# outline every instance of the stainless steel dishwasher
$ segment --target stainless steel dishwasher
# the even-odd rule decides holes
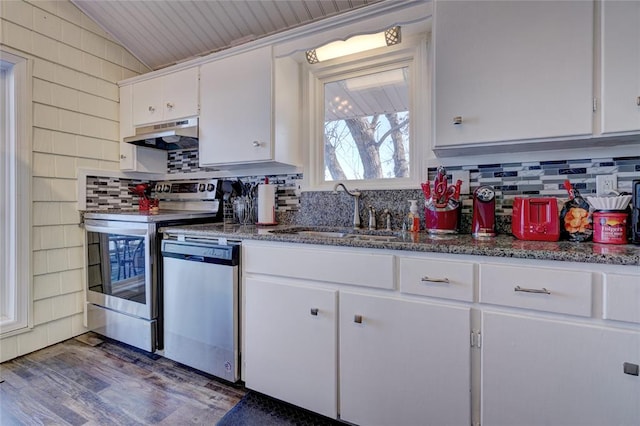
[[[162,244],[163,268],[164,356],[181,363],[232,382],[239,381],[239,244],[229,244],[218,241],[184,241],[164,240]]]

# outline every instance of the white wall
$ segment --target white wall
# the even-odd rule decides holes
[[[0,2],[0,25],[1,43],[33,60],[32,157],[33,178],[32,229],[33,263],[34,327],[31,331],[3,339],[0,343],[0,361],[8,360],[83,333],[83,230],[78,225],[76,171],[78,167],[110,170],[119,169],[119,93],[116,81],[150,71],[116,42],[69,1],[34,1],[12,0]]]

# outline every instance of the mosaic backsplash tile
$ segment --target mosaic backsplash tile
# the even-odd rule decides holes
[[[121,178],[90,176],[86,177],[86,210],[128,210],[138,208],[138,196],[130,192],[129,189],[137,184],[147,182],[141,180]]]
[[[618,157],[595,159],[584,159],[530,162],[450,167],[446,169],[448,173],[458,170],[467,170],[470,175],[470,192],[483,185],[490,185],[496,190],[497,200],[496,207],[498,213],[510,214],[515,196],[533,196],[567,198],[567,193],[562,183],[567,180],[583,195],[596,195],[596,176],[613,174],[617,175],[618,191],[631,193],[631,184],[634,179],[640,179],[640,156],[632,157]],[[436,167],[428,169],[430,182],[436,174]],[[470,197],[465,205],[470,208]]]
[[[586,159],[461,166],[447,168],[448,174],[456,170],[469,170],[469,179],[470,193],[480,186],[487,185],[494,187],[496,194],[497,232],[510,233],[513,199],[517,196],[531,196],[567,198],[567,193],[562,184],[567,178],[582,195],[591,195],[596,193],[596,176],[603,174],[617,174],[619,191],[631,192],[631,181],[640,178],[640,156],[594,159]],[[300,211],[288,219],[299,225],[351,226],[353,218],[353,199],[342,192],[335,194],[331,192],[304,192],[301,197]],[[368,224],[368,206],[372,206],[377,212],[378,228],[384,228],[385,222],[382,213],[387,208],[391,215],[392,229],[400,229],[409,208],[408,199],[419,199],[421,222],[424,227],[423,197],[422,190],[400,190],[362,191],[360,206],[360,218],[363,228]],[[461,196],[463,202],[461,232],[470,232],[471,220],[472,198],[469,193]],[[429,180],[433,181],[437,168],[428,168]]]
[[[87,176],[86,189],[86,210],[121,210],[134,209],[138,207],[138,196],[130,192],[128,189],[140,183],[148,183],[153,187],[156,182],[152,181],[109,177]],[[299,191],[302,178],[302,174],[276,174],[272,175],[249,176],[230,179],[232,180],[239,179],[244,183],[263,183],[268,176],[269,182],[279,185],[276,194],[276,214],[281,214],[298,211],[300,204]]]
[[[562,184],[567,178],[582,195],[596,194],[596,176],[606,174],[616,174],[619,191],[631,192],[631,180],[640,179],[640,156],[590,159],[560,160],[455,166],[446,168],[448,173],[459,170],[469,171],[470,193],[480,186],[487,185],[494,187],[496,194],[497,227],[499,232],[509,232],[513,199],[517,196],[547,196],[566,198],[567,194]],[[300,193],[303,174],[268,175],[271,183],[279,184],[276,194],[276,215],[278,223],[287,224],[335,226],[351,226],[353,219],[353,200],[342,191],[337,194],[327,191],[309,191]],[[424,197],[420,189],[382,190],[363,191],[360,200],[360,218],[363,228],[368,224],[368,206],[375,208],[378,228],[384,228],[386,224],[384,210],[388,209],[393,229],[400,229],[408,211],[409,199],[419,199],[421,221],[424,227],[423,204]],[[127,188],[140,182],[128,179],[87,177],[87,209],[121,209],[138,207],[135,198]],[[198,150],[169,151],[168,169],[170,174],[208,171],[198,167]],[[470,194],[463,194],[463,203],[461,231],[466,233],[470,228],[470,220],[472,201]],[[263,183],[265,175],[239,177],[245,183]],[[428,169],[429,180],[433,181],[436,171],[435,167]]]
[[[199,167],[199,153],[197,148],[193,149],[183,150],[168,151],[168,172],[169,174],[213,171],[215,169],[203,168]]]

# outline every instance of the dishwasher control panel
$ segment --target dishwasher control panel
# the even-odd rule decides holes
[[[215,244],[215,242],[203,242],[181,241],[163,240],[162,245],[162,255],[165,257],[170,257],[209,263],[223,263],[233,265],[237,265],[239,260],[239,250],[240,246],[237,244],[223,245]]]

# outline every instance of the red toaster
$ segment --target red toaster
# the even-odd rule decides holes
[[[557,200],[551,197],[529,198],[515,197],[513,205],[512,222],[512,234],[517,238],[523,240],[546,241],[558,241],[560,234],[560,223]]]

